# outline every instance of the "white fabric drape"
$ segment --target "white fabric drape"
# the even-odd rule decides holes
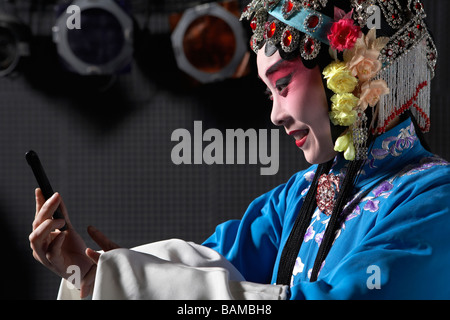
[[[227,260],[214,250],[197,244],[175,239],[148,244],[131,249],[116,249],[102,254],[99,260],[92,299],[146,299],[177,300],[181,299],[194,300],[273,300],[286,299],[287,287],[283,286],[260,284],[247,282],[235,267]],[[78,290],[69,285],[67,281],[63,279],[58,295],[58,299],[80,299]]]

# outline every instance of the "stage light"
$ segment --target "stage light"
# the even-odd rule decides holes
[[[0,11],[0,77],[8,75],[14,71],[23,57],[30,55],[30,32],[28,27],[16,17],[11,15],[2,13]]]
[[[114,0],[75,0],[69,6],[65,5],[60,12],[53,30],[53,39],[57,46],[58,53],[69,70],[82,75],[109,75],[121,73],[129,69],[133,56],[133,22],[129,13]],[[73,19],[80,19],[76,22],[71,25]],[[79,12],[79,16],[73,16]]]
[[[216,3],[207,3],[186,10],[177,25],[171,37],[175,57],[179,68],[203,84],[222,80],[233,77],[241,66],[245,55],[248,52],[247,47],[247,43],[244,30],[237,17]]]

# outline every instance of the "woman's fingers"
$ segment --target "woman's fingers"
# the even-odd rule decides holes
[[[60,219],[55,220],[51,219],[47,219],[38,225],[29,236],[30,246],[33,251],[33,255],[36,259],[48,267],[51,263],[47,258],[47,252],[53,240],[57,237],[60,232],[53,232],[55,229],[60,228],[64,225],[64,220]]]
[[[45,199],[40,188],[36,188],[35,191],[35,196],[36,208],[35,217],[37,216],[42,207],[45,202]]]
[[[62,246],[64,242],[66,234],[67,233],[61,232],[60,231],[48,246],[47,250],[46,255],[47,260],[53,265],[54,264],[59,260],[62,265],[63,261],[61,261],[62,257]]]
[[[64,201],[60,195],[58,193],[58,195],[60,198],[60,204],[59,206],[66,222],[67,224],[67,228],[69,229],[73,229],[73,228],[70,221],[68,211],[65,205]]]
[[[94,227],[93,226],[89,226],[87,230],[92,239],[99,245],[102,250],[107,251],[118,248],[120,248],[120,246],[115,243],[108,238],[100,231]]]
[[[98,264],[98,261],[101,254],[98,252],[89,248],[87,248],[85,252],[88,257],[96,264]]]
[[[33,222],[33,230],[34,230],[47,219],[51,219],[53,214],[56,210],[60,204],[61,197],[60,197],[58,193],[56,193],[41,205],[41,200],[35,199],[40,202],[36,204],[36,208],[40,207],[40,209],[37,213]]]
[[[37,188],[35,191],[36,201],[36,208],[35,219],[33,222],[33,229],[43,221],[52,217],[54,213],[59,207],[62,213],[67,224],[67,228],[72,228],[69,218],[67,210],[63,200],[59,193],[55,193],[47,200],[43,197],[41,189]]]

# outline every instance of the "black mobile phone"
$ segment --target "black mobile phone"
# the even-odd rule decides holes
[[[46,174],[39,158],[37,154],[32,149],[26,153],[26,159],[32,170],[45,199],[49,199],[54,193],[53,189]],[[55,212],[54,211],[53,218],[56,219],[65,219],[59,206]],[[67,230],[67,223],[61,228],[58,230],[62,231]]]

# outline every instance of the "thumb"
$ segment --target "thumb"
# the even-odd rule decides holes
[[[98,252],[90,248],[86,248],[85,253],[95,264],[98,264],[98,261],[101,254]]]

